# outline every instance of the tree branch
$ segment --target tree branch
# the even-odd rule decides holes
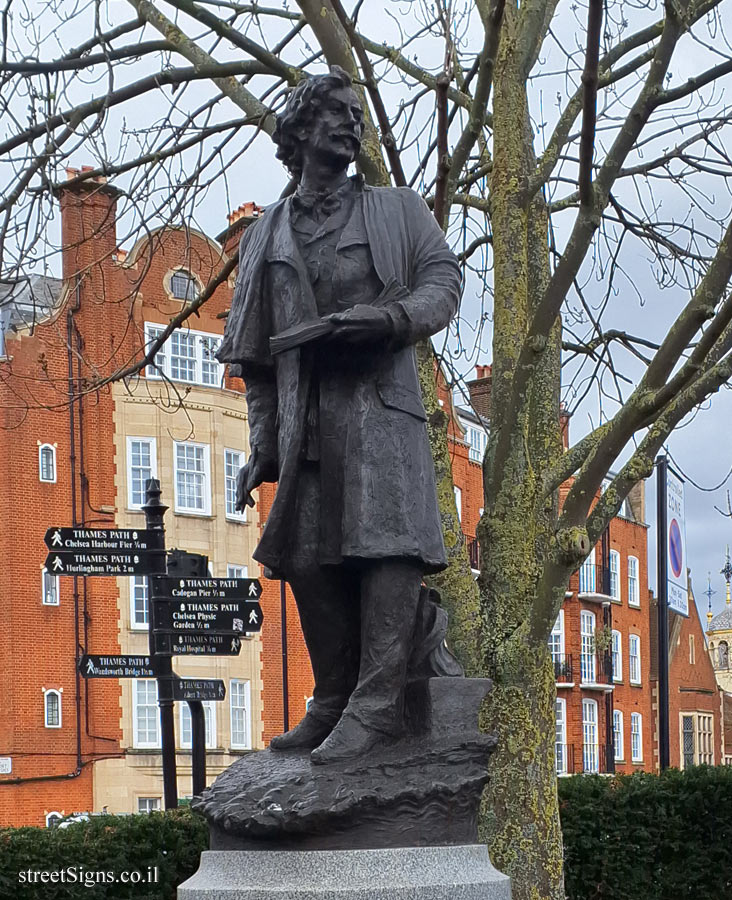
[[[579,175],[578,179],[580,203],[582,207],[589,208],[593,203],[592,178],[592,166],[594,153],[597,103],[599,55],[603,9],[603,0],[589,0],[587,35],[587,42],[584,71],[582,76],[583,94],[583,118],[580,137],[579,162]]]

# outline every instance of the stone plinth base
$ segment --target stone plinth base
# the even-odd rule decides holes
[[[178,888],[177,900],[511,900],[510,879],[493,868],[485,845],[469,844],[440,847],[410,847],[393,849],[314,851],[208,851],[203,853],[199,871]]]

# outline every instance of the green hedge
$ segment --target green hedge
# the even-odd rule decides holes
[[[659,776],[643,773],[626,776],[607,777],[582,775],[559,780],[560,811],[565,851],[565,885],[568,900],[727,900],[732,897],[732,767],[698,766],[682,772],[673,768]]]
[[[182,808],[171,812],[121,816],[94,816],[87,822],[76,823],[64,828],[45,828],[29,827],[0,829],[0,898],[15,898],[19,900],[153,900],[175,900],[175,887],[196,871],[201,853],[208,846],[208,830],[204,820],[189,809]],[[32,881],[29,872],[57,872],[56,881]],[[123,872],[140,872],[140,880],[125,884],[118,880]],[[157,883],[146,883],[149,874],[153,877],[157,866]],[[99,883],[97,872],[105,874],[106,883]],[[65,882],[60,880],[63,871]]]

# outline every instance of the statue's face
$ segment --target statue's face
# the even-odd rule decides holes
[[[346,168],[358,155],[363,127],[363,113],[359,99],[351,87],[341,87],[332,90],[326,95],[316,117],[311,124],[308,134],[304,136],[304,154],[320,158],[336,168]]]

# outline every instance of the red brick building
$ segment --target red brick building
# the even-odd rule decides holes
[[[557,690],[556,750],[558,775],[587,771],[596,772],[654,770],[650,673],[650,606],[647,599],[647,526],[645,522],[644,486],[639,484],[579,572],[571,577],[567,596],[549,641],[555,666]],[[478,366],[475,379],[467,383],[471,407],[453,405],[446,389],[441,392],[442,403],[453,408],[449,433],[458,506],[471,557],[471,565],[478,568],[478,549],[475,540],[476,528],[483,506],[481,461],[485,451],[490,418],[491,366]],[[563,418],[564,441],[568,444],[568,417]],[[560,502],[569,487],[565,486],[560,493]]]
[[[208,555],[213,575],[259,575],[251,556],[260,528],[255,512],[240,515],[232,508],[236,473],[249,453],[243,384],[229,380],[213,357],[231,299],[233,278],[220,285],[194,318],[167,342],[152,367],[98,388],[99,379],[126,367],[218,270],[237,234],[260,211],[251,204],[236,211],[221,244],[189,228],[160,228],[124,252],[116,246],[118,190],[101,180],[78,181],[79,172],[69,170],[69,183],[60,192],[63,259],[62,279],[33,278],[2,288],[2,344],[0,348],[0,484],[4,499],[0,522],[4,563],[0,579],[0,825],[43,824],[75,812],[129,812],[160,807],[162,793],[156,682],[151,679],[82,679],[76,665],[82,653],[146,655],[148,648],[147,590],[144,578],[61,578],[44,571],[44,531],[53,524],[89,528],[144,527],[144,481],[153,475],[160,479],[166,504],[167,545]],[[240,656],[180,656],[173,665],[178,674],[221,677],[227,684],[227,701],[207,707],[208,772],[212,777],[241,754],[264,745],[264,738],[281,729],[281,658],[279,589],[271,584],[263,597],[265,623],[262,635],[243,641]],[[187,708],[177,704],[176,718],[179,795],[190,794],[190,719]],[[301,698],[292,701],[294,716],[305,703]],[[292,697],[305,692],[293,678]],[[297,659],[296,634],[287,644]]]

